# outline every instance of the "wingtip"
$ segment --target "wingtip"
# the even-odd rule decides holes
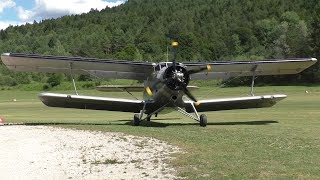
[[[10,53],[2,53],[1,57],[2,56],[10,56]]]

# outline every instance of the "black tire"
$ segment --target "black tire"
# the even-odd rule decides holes
[[[133,125],[135,126],[139,126],[140,122],[139,114],[134,114]]]
[[[201,114],[203,115],[200,115],[200,126],[202,127],[206,127],[207,123],[207,116],[205,114]]]
[[[146,119],[148,122],[151,120],[151,116]]]

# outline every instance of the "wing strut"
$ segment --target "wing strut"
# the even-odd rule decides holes
[[[258,66],[257,64],[254,66],[253,67],[251,70],[253,74],[252,78],[251,87],[251,93],[250,91],[251,96],[254,96],[254,85],[255,81],[254,83],[256,76],[256,70]]]
[[[175,105],[174,109],[175,109],[180,113],[186,116],[199,122],[200,124],[200,126],[205,127],[207,124],[207,116],[204,114],[202,114],[199,116],[198,112],[194,105],[194,102],[190,101],[189,101],[193,110],[195,114],[196,115],[192,115],[192,114],[187,112],[187,111],[180,107]]]
[[[78,94],[75,82],[73,74],[73,63],[71,62],[69,63],[70,69],[70,73],[72,80],[74,88],[76,95],[78,95]]]
[[[187,112],[183,109],[178,106],[175,105],[174,109],[175,109],[180,113],[186,116],[199,122],[200,122],[200,117],[197,110],[194,105],[195,103],[192,101],[187,97],[190,101],[191,106],[195,114],[196,115],[192,115],[192,114]]]

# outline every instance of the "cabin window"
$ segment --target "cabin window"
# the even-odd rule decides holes
[[[158,65],[160,64],[156,65],[154,69],[156,70],[154,71],[159,71],[160,69],[160,65]]]
[[[163,68],[167,67],[167,63],[160,63],[154,67],[155,71],[159,71]]]

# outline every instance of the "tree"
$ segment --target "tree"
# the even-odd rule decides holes
[[[267,0],[253,2],[249,0],[238,1],[222,0],[214,1],[210,0],[186,1],[158,0],[130,0],[120,6],[99,11],[93,10],[86,14],[66,16],[56,19],[48,19],[37,23],[20,26],[10,26],[6,29],[0,31],[0,51],[5,52],[37,53],[42,54],[89,57],[157,62],[166,60],[166,48],[174,39],[180,42],[178,56],[178,61],[215,61],[256,57],[271,58],[300,57],[314,56],[319,58],[318,21],[320,1],[314,0],[305,1],[293,0],[283,0],[279,1]],[[301,79],[310,82],[317,80],[318,66],[307,72],[310,74],[303,73]],[[28,80],[24,82],[42,81],[47,78],[37,78],[27,73]],[[8,75],[18,83],[22,83],[22,79],[12,73]]]
[[[54,74],[50,74],[48,79],[47,81],[47,85],[48,83],[49,87],[54,87],[60,85],[64,77],[64,75],[60,73],[52,73]]]

